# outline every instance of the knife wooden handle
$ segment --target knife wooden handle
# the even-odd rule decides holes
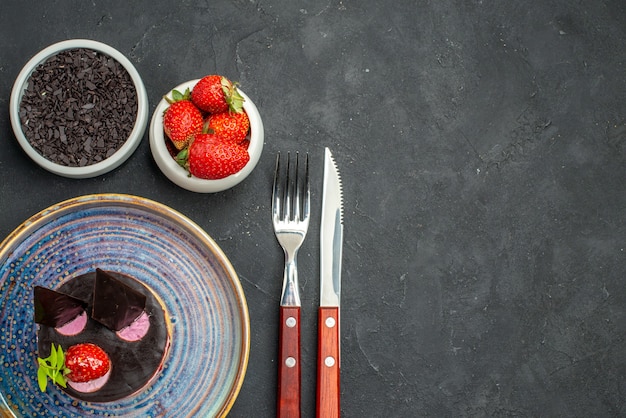
[[[317,397],[316,406],[318,418],[335,418],[340,416],[340,358],[339,307],[320,307],[318,318],[318,353],[317,376]]]
[[[278,394],[277,417],[284,418],[300,417],[301,381],[300,348],[300,307],[280,306],[280,313],[279,347],[278,368],[279,372],[278,379]]]

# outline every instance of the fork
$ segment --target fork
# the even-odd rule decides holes
[[[280,152],[277,156],[273,190],[272,211],[273,226],[276,237],[284,251],[285,263],[280,308],[278,383],[277,416],[283,418],[300,417],[301,377],[300,354],[300,303],[297,263],[297,253],[305,238],[308,229],[310,209],[310,195],[308,153],[304,162],[304,168],[300,167],[300,153],[295,153],[295,168],[291,169],[291,154],[287,154],[286,169],[281,168]]]

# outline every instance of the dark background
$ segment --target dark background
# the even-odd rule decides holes
[[[409,1],[337,0],[323,1],[270,0],[262,1],[44,1],[3,0],[0,15],[0,199],[0,240],[30,216],[59,201],[84,194],[111,192],[135,194],[166,203],[204,227],[230,258],[241,279],[249,304],[252,340],[248,372],[231,417],[270,417],[275,415],[277,324],[283,258],[273,234],[270,215],[273,170],[276,151],[310,152],[313,182],[312,226],[299,258],[303,308],[303,416],[314,416],[316,344],[319,262],[319,220],[323,148],[330,147],[344,178],[345,222],[342,309],[342,411],[344,417],[554,417],[608,417],[626,414],[626,224],[626,3],[622,0],[589,1],[555,0],[518,1],[471,0]],[[180,189],[160,173],[150,154],[147,132],[137,152],[119,169],[94,179],[72,180],[50,174],[30,161],[14,139],[7,114],[11,87],[21,68],[34,54],[52,43],[72,38],[89,38],[109,44],[128,57],[145,80],[152,112],[162,95],[181,82],[217,72],[241,83],[242,90],[257,104],[265,125],[265,150],[254,173],[236,188],[217,194],[197,194]]]

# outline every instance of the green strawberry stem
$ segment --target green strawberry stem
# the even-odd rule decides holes
[[[243,96],[239,92],[237,88],[238,84],[237,82],[232,83],[223,76],[221,80],[222,89],[224,93],[225,99],[229,106],[229,111],[235,113],[241,113],[243,110],[243,103],[245,100]]]
[[[175,159],[178,164],[182,167],[188,170],[188,147],[187,147],[183,149],[176,155]]]
[[[188,87],[184,92],[185,93],[182,93],[176,89],[172,90],[171,98],[166,95],[163,98],[170,104],[172,104],[179,101],[186,100],[190,100],[191,95],[191,91]]]
[[[37,375],[38,379],[38,384],[41,391],[45,393],[48,377],[55,383],[65,388],[67,383],[66,380],[65,375],[69,373],[69,369],[65,368],[65,355],[60,345],[56,349],[54,343],[51,346],[51,352],[50,356],[44,359],[38,357],[38,362],[39,366]]]

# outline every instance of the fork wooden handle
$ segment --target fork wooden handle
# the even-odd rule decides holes
[[[317,417],[322,418],[338,418],[340,415],[340,374],[339,307],[320,307],[318,318],[318,352],[317,375],[317,399],[316,403]]]
[[[300,307],[280,306],[280,326],[278,366],[279,373],[278,380],[278,394],[277,417],[284,418],[300,417],[301,381],[300,348]]]

